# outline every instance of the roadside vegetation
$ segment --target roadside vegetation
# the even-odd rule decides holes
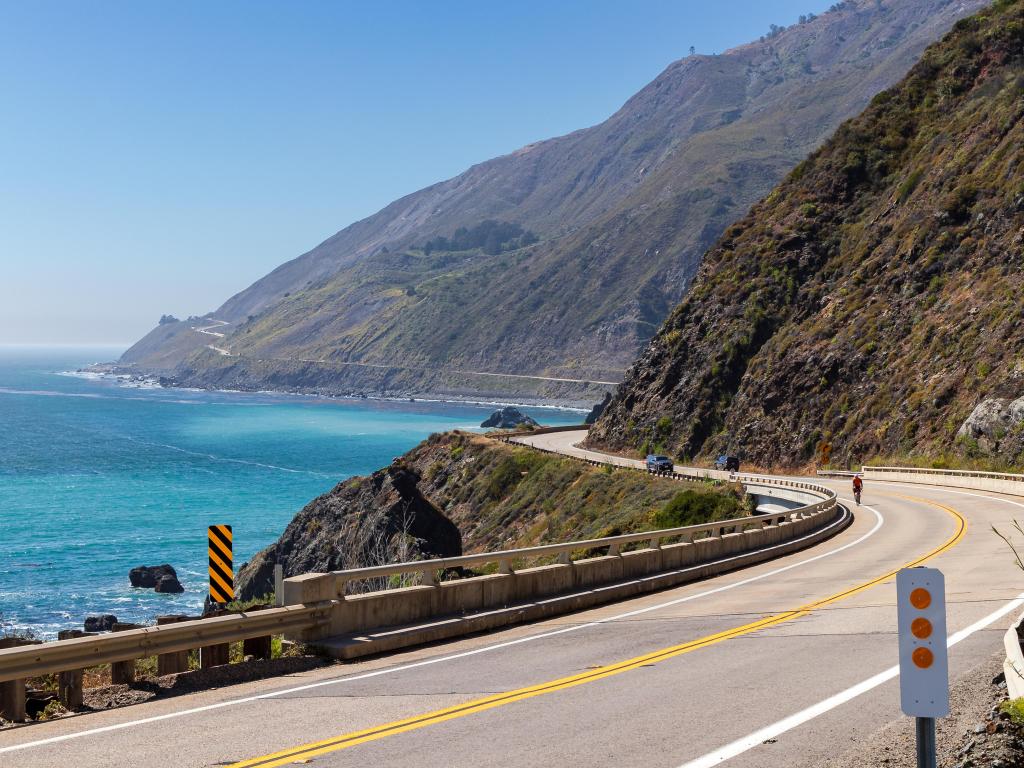
[[[526,447],[502,443],[482,436],[458,431],[434,435],[401,459],[421,475],[420,489],[461,529],[465,553],[599,537],[728,519],[750,514],[741,486],[701,481],[678,481],[625,468],[599,467],[571,458],[542,452]]]

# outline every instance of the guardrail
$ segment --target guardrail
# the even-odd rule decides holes
[[[70,708],[81,703],[81,673],[83,669],[102,664],[115,665],[153,656],[159,660],[195,649],[213,653],[220,663],[227,663],[227,654],[219,652],[225,644],[276,635],[308,631],[329,618],[330,606],[284,606],[245,613],[231,614],[110,633],[0,649],[0,717],[17,722],[25,718],[25,679],[52,673],[70,676],[72,682],[65,684],[62,678],[60,689],[62,702]],[[186,670],[177,665],[176,672]]]
[[[608,537],[469,555],[329,572],[328,577],[335,581],[334,597],[345,598],[347,584],[355,581],[418,574],[423,584],[437,585],[437,572],[455,571],[461,568],[497,563],[501,574],[513,573],[513,561],[558,556],[561,564],[571,564],[573,554],[607,548],[606,555],[619,555],[625,545],[644,542],[650,550],[660,549],[662,540],[676,538],[691,544],[704,538],[716,538],[729,534],[770,527],[808,517],[835,506],[834,498],[790,512],[760,515],[675,528],[619,535]]]
[[[1024,474],[987,472],[967,470],[872,466],[863,466],[862,473],[866,479],[968,488],[1017,495],[1024,495]]]
[[[344,659],[416,645],[565,613],[702,578],[786,554],[811,545],[841,530],[852,518],[838,506],[836,494],[826,487],[805,482],[754,476],[738,476],[751,482],[749,487],[813,500],[795,509],[690,526],[478,554],[303,575],[285,580],[284,599],[287,604],[332,604],[330,626],[323,625],[297,639],[320,646],[330,655]],[[366,592],[351,589],[353,584],[370,581],[408,585]],[[463,578],[462,568],[497,565],[496,572]],[[524,568],[519,563],[545,558],[556,561]],[[627,552],[627,546],[643,545]]]

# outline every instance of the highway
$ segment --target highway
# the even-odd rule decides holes
[[[1000,649],[1001,635],[1024,605],[1024,577],[990,527],[1007,528],[1024,514],[1024,498],[924,486],[869,482],[852,526],[815,548],[719,577],[560,618],[375,659],[0,732],[0,767],[38,768],[67,765],[110,766],[400,766],[546,766],[559,763],[684,768],[703,766],[818,766],[863,742],[868,736],[899,718],[895,616],[895,570],[907,565],[928,563],[946,573],[951,674],[955,681]],[[539,447],[573,453],[582,433],[565,432],[531,437]],[[825,481],[850,505],[847,481]]]

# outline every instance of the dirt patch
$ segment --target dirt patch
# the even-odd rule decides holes
[[[1007,700],[1006,684],[1002,672],[1003,653],[999,652],[973,668],[963,680],[953,686],[950,693],[951,715],[937,722],[938,765],[944,768],[1017,768],[1024,765],[1024,729],[1009,720],[1009,716],[1000,713],[1000,705]],[[864,744],[822,764],[822,768],[891,768],[916,765],[914,721],[910,717],[902,719],[880,730],[867,739]]]

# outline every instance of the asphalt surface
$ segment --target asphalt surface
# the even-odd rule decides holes
[[[361,662],[0,732],[0,767],[35,768],[59,766],[268,766],[302,764],[321,766],[545,766],[563,764],[682,767],[725,764],[732,766],[820,766],[901,718],[897,678],[883,674],[897,663],[894,571],[919,560],[946,573],[949,632],[965,634],[950,650],[951,676],[955,682],[999,648],[1002,634],[1020,611],[1024,578],[991,527],[1009,528],[1014,517],[1024,517],[1024,498],[923,486],[868,483],[854,522],[845,532],[809,550],[720,577],[545,622]],[[534,438],[550,449],[565,450],[579,435],[557,433]],[[847,482],[822,481],[848,498]]]

